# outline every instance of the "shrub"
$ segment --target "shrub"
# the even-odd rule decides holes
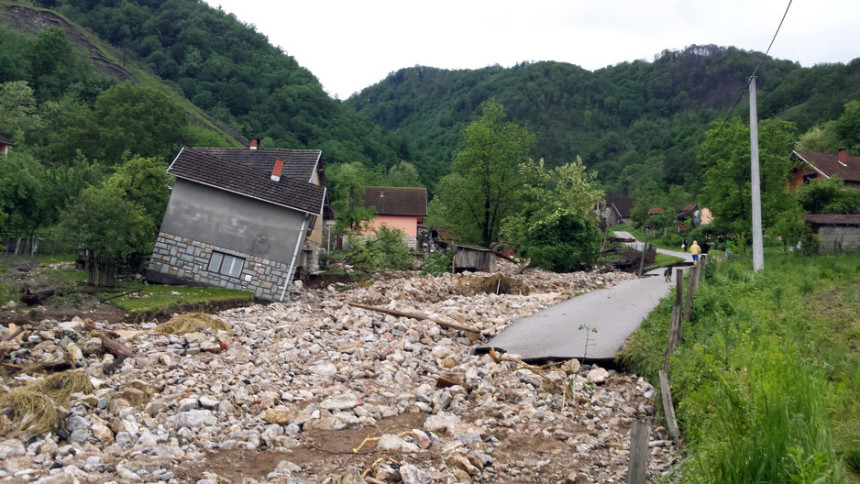
[[[357,266],[375,269],[409,270],[413,268],[414,261],[408,246],[404,240],[405,234],[401,229],[388,227],[384,224],[376,229],[376,237],[362,237],[350,235],[348,239],[348,245],[353,248],[347,257],[348,262]]]
[[[592,265],[598,259],[600,252],[601,236],[600,231],[592,221],[578,216],[564,209],[556,209],[555,211],[537,218],[529,224],[523,249],[523,255],[530,259],[530,265],[557,272],[571,272]]]
[[[435,276],[439,276],[450,271],[451,272],[453,255],[450,248],[448,248],[444,251],[435,251],[428,254],[425,258],[420,267],[421,273],[423,275],[430,274]]]

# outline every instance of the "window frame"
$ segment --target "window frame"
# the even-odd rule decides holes
[[[223,252],[213,250],[211,254],[210,260],[207,266],[207,271],[229,277],[240,278],[246,261],[245,258],[240,257]],[[238,262],[238,269],[235,267]]]

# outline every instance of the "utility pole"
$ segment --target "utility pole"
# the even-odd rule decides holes
[[[763,246],[761,212],[760,176],[759,163],[758,129],[757,120],[756,91],[756,79],[754,76],[750,78],[749,88],[750,96],[750,122],[751,144],[751,184],[752,208],[753,263],[754,271],[757,272],[763,269],[764,262],[763,255]]]

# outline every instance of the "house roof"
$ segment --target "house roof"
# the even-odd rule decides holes
[[[629,218],[631,214],[632,209],[635,202],[635,198],[623,197],[606,197],[605,200],[607,205],[611,205],[615,207],[616,211],[624,218]]]
[[[846,156],[846,163],[844,164],[838,161],[838,154],[834,153],[800,152],[793,151],[792,155],[796,156],[811,167],[816,171],[828,178],[834,177],[847,181],[856,182],[860,182],[860,156]]]
[[[246,149],[204,148],[194,147],[195,151],[203,153],[270,173],[276,159],[284,161],[282,176],[296,180],[305,181],[311,181],[314,173],[320,166],[322,152],[320,150],[302,149]]]
[[[816,225],[839,225],[860,226],[860,214],[812,214],[804,216],[805,220],[810,223]]]
[[[654,207],[650,209],[649,208],[648,215],[657,215],[663,212],[664,210],[663,208],[659,207]]]
[[[365,187],[364,202],[366,207],[375,207],[377,215],[414,216],[419,217],[423,217],[427,215],[427,192],[425,188],[421,187],[391,187],[369,186]]]
[[[16,144],[4,136],[0,135],[0,144],[2,144],[14,146]]]
[[[183,148],[168,169],[168,173],[182,179],[251,198],[275,205],[315,215],[322,214],[326,188],[306,181],[301,181],[284,176],[277,182],[270,179],[275,160],[264,172],[261,166],[249,166],[207,153],[195,148]]]

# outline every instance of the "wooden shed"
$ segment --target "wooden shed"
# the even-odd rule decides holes
[[[466,271],[495,272],[496,268],[496,257],[492,250],[478,246],[458,244],[437,239],[433,242],[438,249],[443,250],[450,248],[452,252],[454,269],[456,271]]]

